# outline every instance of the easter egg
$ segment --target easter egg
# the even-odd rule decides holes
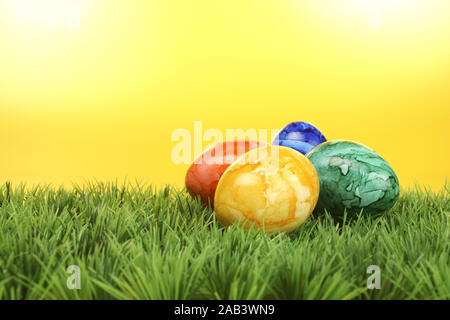
[[[399,195],[399,184],[397,176],[389,164],[379,155],[374,151],[363,145],[352,141],[331,141],[322,144],[313,149],[307,156],[316,168],[320,182],[320,193],[317,210],[325,209],[333,215],[343,215],[345,208],[349,214],[357,214],[363,209],[363,214],[377,214],[382,213],[391,208],[397,200]]]
[[[185,179],[185,184],[188,191],[193,197],[199,197],[202,203],[207,206],[209,204],[213,206],[215,191],[220,178],[229,165],[235,161],[238,157],[251,150],[261,145],[266,145],[255,141],[241,140],[237,140],[233,141],[221,142],[202,153],[192,164],[187,171]]]
[[[313,125],[306,122],[293,122],[288,125],[281,130],[275,138],[272,144],[277,145],[289,147],[302,153],[302,154],[306,154],[316,146],[326,141],[326,139],[322,133],[315,127]]]
[[[227,226],[237,222],[247,229],[252,225],[256,228],[264,228],[265,233],[280,232],[291,232],[299,226],[309,217],[317,202],[319,194],[319,181],[315,168],[307,158],[295,150],[280,146],[266,146],[249,151],[230,166],[225,172],[220,180],[216,191],[214,203],[216,216],[220,223]]]

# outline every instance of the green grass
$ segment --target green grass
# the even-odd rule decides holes
[[[95,183],[70,190],[43,187],[28,188],[7,184],[0,185],[0,299],[450,299],[449,244],[449,225],[450,201],[448,185],[436,194],[418,188],[408,191],[402,191],[400,199],[393,209],[382,217],[372,218],[362,217],[335,221],[329,214],[315,215],[293,233],[268,236],[259,231],[245,232],[236,225],[226,229],[219,225],[211,210],[203,208],[185,192],[168,187],[158,190],[137,184],[120,187],[113,183]],[[66,284],[67,278],[66,267],[77,264],[81,269],[81,290],[68,290]],[[381,267],[381,290],[367,290],[367,268],[370,264]]]

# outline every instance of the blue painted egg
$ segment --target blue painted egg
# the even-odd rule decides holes
[[[272,143],[272,145],[277,145],[289,147],[304,154],[306,154],[316,146],[322,143],[327,141],[323,134],[314,126],[312,124],[305,122],[293,122],[284,127],[275,138]]]

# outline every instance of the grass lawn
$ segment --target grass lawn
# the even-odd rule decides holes
[[[237,226],[225,229],[219,225],[210,209],[205,209],[185,192],[169,187],[156,191],[150,187],[134,184],[124,188],[111,183],[94,183],[69,190],[44,187],[26,188],[6,183],[0,186],[0,299],[450,299],[449,236],[450,194],[448,185],[436,194],[416,188],[408,191],[403,190],[396,206],[382,217],[334,220],[326,213],[314,214],[293,233],[268,236],[259,231],[246,232]],[[81,267],[81,290],[69,290],[66,283],[69,276],[66,270],[71,264]],[[368,290],[366,283],[369,276],[366,269],[371,265],[378,265],[381,270],[381,290]]]

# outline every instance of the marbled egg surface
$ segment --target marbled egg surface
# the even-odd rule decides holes
[[[316,168],[320,182],[320,193],[317,210],[327,209],[333,215],[343,215],[345,208],[349,214],[357,214],[363,209],[364,214],[377,214],[382,213],[391,208],[397,200],[399,195],[399,184],[398,179],[394,171],[388,163],[374,151],[363,145],[352,141],[331,141],[322,144],[313,149],[307,156]]]
[[[185,184],[188,191],[193,197],[199,197],[204,205],[209,205],[213,206],[215,191],[220,178],[226,169],[239,157],[250,150],[266,144],[254,141],[242,140],[236,140],[219,143],[202,153],[193,163],[189,168],[186,174],[185,180]]]
[[[265,232],[289,232],[294,230],[308,218],[316,205],[319,194],[319,180],[315,168],[307,158],[298,152],[290,148],[279,146],[267,146],[251,150],[231,165],[222,176],[217,187],[214,205],[217,218],[225,226],[238,222],[248,229],[252,225],[256,228],[264,227]]]
[[[305,122],[293,122],[288,125],[281,130],[272,143],[273,145],[277,145],[289,147],[302,153],[302,154],[306,154],[316,146],[326,141],[326,139],[324,136],[316,127],[309,123]]]

